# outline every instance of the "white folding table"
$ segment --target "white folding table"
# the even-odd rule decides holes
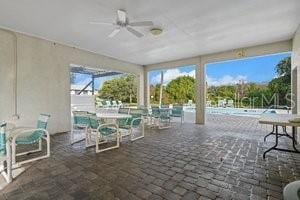
[[[259,120],[259,123],[262,124],[272,125],[274,127],[273,128],[272,132],[265,136],[265,138],[271,135],[275,135],[275,145],[270,148],[264,152],[263,157],[265,159],[266,154],[272,150],[273,150],[296,153],[300,153],[300,152],[296,147],[297,142],[296,141],[296,131],[297,127],[300,127],[300,123],[291,122],[290,120],[296,117],[299,119],[300,115],[282,114],[263,114]],[[293,146],[293,150],[289,149],[278,148],[278,141],[280,137],[281,137],[284,136],[292,140]],[[286,126],[287,128],[288,126],[292,127],[292,135],[289,135],[286,130]],[[278,128],[279,126],[283,127],[283,133],[278,133]]]

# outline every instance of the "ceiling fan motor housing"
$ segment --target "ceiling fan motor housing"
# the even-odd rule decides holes
[[[116,24],[121,27],[126,27],[129,23],[129,21],[127,17],[125,22],[123,22],[119,20],[116,21]]]

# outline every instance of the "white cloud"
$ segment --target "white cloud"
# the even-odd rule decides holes
[[[229,85],[233,85],[239,83],[242,79],[245,83],[249,82],[247,80],[247,76],[241,75],[233,76],[229,75],[225,75],[220,78],[216,78],[208,76],[206,76],[206,79],[209,86],[214,86]],[[195,78],[195,70],[193,70],[189,72],[182,72],[178,69],[169,69],[164,72],[164,85],[168,84],[169,82],[178,77],[183,76],[190,76]],[[151,78],[151,84],[159,84],[161,80],[161,78],[160,74],[157,75]]]
[[[193,70],[189,72],[182,72],[178,69],[169,69],[164,72],[164,85],[167,84],[174,79],[181,76],[188,76],[196,78],[195,77],[195,70]],[[156,84],[160,83],[161,79],[161,75],[159,74],[151,78],[151,84]]]
[[[208,76],[206,76],[206,78],[208,86],[212,86],[229,85],[233,85],[239,83],[240,80],[244,81],[244,83],[247,83],[247,76],[240,75],[234,76],[236,77],[229,75],[224,75],[224,76],[218,79]]]

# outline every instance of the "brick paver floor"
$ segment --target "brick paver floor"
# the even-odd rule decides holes
[[[261,159],[263,152],[274,143],[270,137],[266,143],[263,142],[263,137],[270,127],[259,125],[255,118],[208,115],[207,124],[203,126],[187,123],[183,124],[173,123],[172,128],[164,130],[147,129],[145,138],[132,143],[126,142],[118,149],[98,154],[95,154],[93,148],[86,150],[83,142],[72,146],[68,145],[69,133],[57,134],[51,138],[52,144],[51,148],[52,152],[51,158],[25,165],[26,170],[20,175],[13,182],[0,192],[0,199],[123,199],[127,200],[144,199],[167,199],[171,200],[182,199],[192,200],[197,199],[282,199],[282,189],[288,182],[299,179],[300,166],[300,154],[293,154],[274,151],[268,154],[266,160]],[[281,145],[287,147],[287,141],[283,140]]]

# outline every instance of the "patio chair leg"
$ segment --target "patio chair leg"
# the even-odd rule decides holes
[[[39,140],[39,143],[38,146],[39,144],[38,151],[42,151],[42,142],[43,141]]]
[[[136,141],[136,140],[144,138],[144,123],[142,123],[142,135],[134,138],[131,137],[131,141]]]
[[[47,145],[47,157],[50,157],[50,136],[48,132],[47,134],[47,139],[46,137]]]
[[[71,131],[70,144],[72,145],[76,143],[80,142],[84,140],[86,140],[86,138],[82,138],[77,140],[74,139],[74,132],[72,129]],[[86,132],[85,130],[85,134],[86,136]]]
[[[11,153],[12,155],[11,148],[11,147],[9,143],[6,143],[7,155],[6,165],[6,169],[3,169],[2,174],[8,183],[10,183],[12,180],[12,161],[11,157],[12,159]]]
[[[90,133],[88,129],[85,129],[85,144],[86,148],[90,145],[90,141],[91,141],[90,137]]]
[[[16,147],[15,140],[13,140],[11,145],[12,151],[12,164],[15,164],[16,162]]]
[[[96,153],[98,153],[110,150],[117,148],[121,147],[120,146],[120,135],[118,131],[117,130],[116,137],[117,142],[116,146],[112,146],[104,149],[99,149],[99,139],[97,135],[96,146]]]
[[[129,131],[130,139],[132,142],[133,140],[133,131],[131,127]]]
[[[120,141],[121,143],[123,141],[123,137],[121,133],[119,131],[118,129],[118,133],[120,133]]]

